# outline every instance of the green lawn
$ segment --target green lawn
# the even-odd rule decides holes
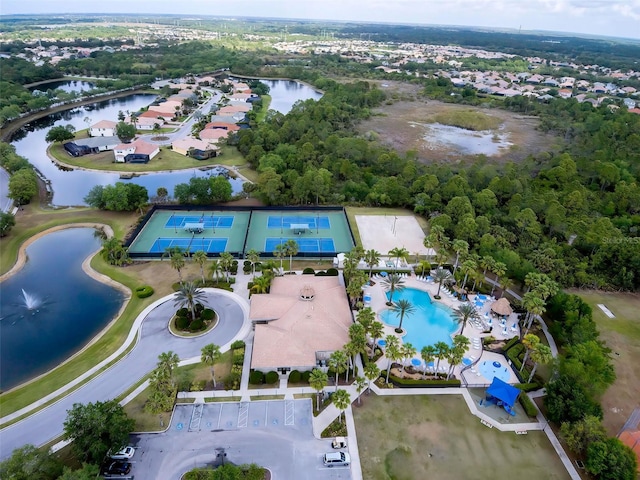
[[[391,480],[436,479],[440,480],[479,479],[510,480],[569,479],[568,474],[544,433],[536,431],[523,435],[490,429],[482,425],[479,419],[470,414],[462,396],[411,396],[385,397],[373,395],[364,396],[362,407],[354,406],[354,412],[363,476],[367,480]]]
[[[601,398],[604,414],[603,422],[609,435],[616,435],[634,408],[638,406],[638,399],[640,395],[640,345],[640,298],[639,294],[589,291],[570,291],[579,295],[592,307],[594,320],[600,333],[600,338],[612,351],[611,357],[616,371],[616,380]],[[608,318],[598,306],[598,304],[603,304],[616,316],[612,319]]]

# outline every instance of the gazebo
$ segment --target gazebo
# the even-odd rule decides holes
[[[492,312],[500,316],[507,316],[512,315],[513,311],[509,302],[505,297],[499,299],[491,305]]]
[[[499,406],[502,406],[510,415],[515,416],[516,414],[513,407],[521,391],[517,388],[501,380],[497,377],[494,377],[492,384],[486,389],[486,398],[485,403],[494,403]]]

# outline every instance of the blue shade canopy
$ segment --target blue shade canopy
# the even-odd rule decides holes
[[[520,393],[519,389],[494,376],[492,384],[488,388],[486,392],[489,395],[500,400],[505,404],[512,407],[517,399]]]

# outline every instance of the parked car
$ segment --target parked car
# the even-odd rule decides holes
[[[126,475],[130,472],[131,468],[131,463],[117,460],[110,463],[104,471],[105,475]]]
[[[350,455],[345,452],[333,452],[324,454],[323,458],[323,462],[325,466],[329,467],[338,466],[348,466],[350,463]]]
[[[110,458],[116,460],[125,460],[129,459],[133,457],[135,453],[135,448],[131,446],[126,446],[126,447],[119,451],[109,455]]]

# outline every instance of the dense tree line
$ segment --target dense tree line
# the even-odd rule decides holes
[[[8,197],[20,205],[28,204],[33,197],[38,193],[38,183],[36,174],[32,166],[27,159],[18,155],[12,145],[0,141],[0,167],[4,168],[10,175],[8,187]],[[6,235],[15,223],[5,216],[2,216],[2,236]]]
[[[145,187],[132,183],[116,182],[116,185],[97,185],[92,188],[84,199],[87,204],[92,207],[106,210],[117,211],[133,211],[137,209],[141,209],[147,204],[149,199],[147,190]]]

